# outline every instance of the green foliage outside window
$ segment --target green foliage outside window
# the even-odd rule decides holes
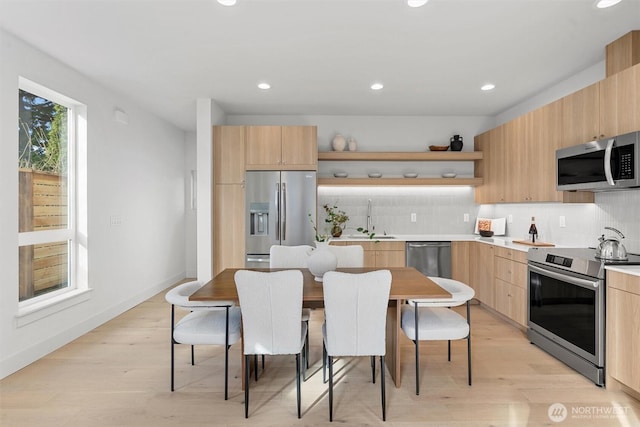
[[[64,175],[67,171],[67,125],[68,109],[64,106],[25,91],[20,89],[19,94],[19,140],[18,167],[60,174]]]

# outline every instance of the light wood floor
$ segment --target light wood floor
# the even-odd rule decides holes
[[[295,417],[294,357],[270,357],[257,383],[251,382],[250,419],[244,420],[240,373],[240,350],[238,344],[231,347],[230,399],[223,400],[222,347],[196,347],[196,367],[189,366],[189,346],[177,346],[176,392],[169,392],[170,333],[169,306],[160,294],[0,382],[0,425],[4,427],[37,426],[150,426],[329,425],[327,387],[322,383],[320,334],[321,310],[313,311],[311,329],[311,377],[302,386],[302,420]],[[429,343],[421,347],[421,396],[414,394],[413,343],[404,339],[402,388],[396,389],[387,373],[387,423],[381,421],[379,378],[375,385],[371,384],[369,359],[338,361],[336,369],[338,381],[335,388],[334,424],[405,426],[529,426],[546,425],[573,426],[640,426],[640,404],[623,393],[610,391],[598,387],[528,342],[522,332],[478,306],[472,306],[473,387],[466,384],[466,341],[453,342],[453,362],[446,362],[446,343]],[[556,424],[548,416],[549,406],[561,402],[568,410],[567,420]]]

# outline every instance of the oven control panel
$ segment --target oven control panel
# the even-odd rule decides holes
[[[572,266],[573,259],[571,258],[563,257],[551,254],[547,254],[546,258],[546,262],[548,263],[557,265],[569,268]]]

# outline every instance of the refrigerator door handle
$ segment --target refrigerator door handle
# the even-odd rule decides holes
[[[286,183],[282,183],[282,241],[286,240],[287,217],[287,198]]]
[[[276,236],[276,240],[280,240],[280,201],[279,203],[280,195],[280,184],[276,183],[275,199],[276,217],[276,228],[275,232]]]

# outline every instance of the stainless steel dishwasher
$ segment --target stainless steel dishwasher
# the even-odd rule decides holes
[[[451,278],[451,241],[408,241],[406,244],[406,266],[415,268],[427,276],[434,276],[447,278]]]

